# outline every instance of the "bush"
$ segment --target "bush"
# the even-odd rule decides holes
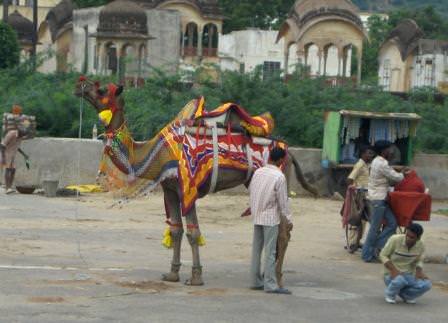
[[[0,21],[0,69],[10,68],[15,66],[19,63],[20,57],[20,50],[16,33],[9,25],[4,23]]]
[[[187,102],[203,94],[206,99],[206,106],[210,110],[225,102],[235,102],[254,114],[270,111],[274,116],[276,123],[275,135],[285,139],[292,145],[307,147],[321,147],[323,132],[323,111],[347,109],[367,111],[398,112],[415,112],[423,117],[418,133],[416,148],[424,152],[448,153],[448,128],[445,123],[448,118],[448,105],[434,102],[434,93],[432,89],[421,89],[411,94],[409,99],[405,100],[382,91],[376,87],[367,87],[360,89],[349,87],[328,87],[322,79],[305,79],[296,74],[286,83],[279,78],[272,78],[263,82],[260,69],[252,73],[242,74],[231,72],[220,72],[218,83],[202,82],[194,82],[194,85],[182,82],[184,75],[168,75],[158,72],[149,77],[142,88],[127,88],[124,93],[126,100],[126,113],[129,125],[137,140],[150,138],[176,115]],[[96,114],[87,102],[82,102],[72,94],[79,75],[75,73],[46,75],[32,72],[24,64],[16,68],[0,72],[0,82],[3,90],[0,94],[0,110],[5,110],[15,103],[23,105],[25,113],[37,115],[39,135],[67,137],[77,137],[78,133],[80,105],[84,107],[83,137],[90,137],[93,124],[98,123]],[[104,85],[112,79],[102,78]]]

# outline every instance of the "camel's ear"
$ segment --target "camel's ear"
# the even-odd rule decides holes
[[[119,86],[118,86],[116,91],[115,93],[115,97],[117,97],[121,95],[124,89],[125,88],[121,85]]]

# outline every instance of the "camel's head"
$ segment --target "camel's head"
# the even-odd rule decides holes
[[[120,85],[110,84],[106,87],[102,88],[99,82],[94,82],[88,79],[84,76],[81,76],[76,84],[75,95],[88,101],[96,110],[99,116],[100,121],[102,122],[108,131],[113,131],[119,128],[124,123],[124,116],[123,112],[124,106],[124,101],[121,96],[124,87]]]

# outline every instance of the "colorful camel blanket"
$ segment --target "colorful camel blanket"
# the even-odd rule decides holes
[[[217,136],[218,156],[215,156],[212,137],[207,131],[208,127],[204,124],[190,128],[194,122],[205,116],[215,116],[232,108],[238,113],[245,112],[234,105],[219,108],[219,112],[207,113],[203,107],[203,99],[191,101],[179,114],[173,121],[164,128],[152,139],[146,142],[135,142],[125,124],[115,132],[114,136],[108,139],[100,166],[100,172],[107,175],[103,182],[107,189],[116,192],[119,197],[126,199],[143,195],[151,191],[163,181],[169,178],[176,178],[180,186],[182,213],[186,214],[194,204],[198,197],[198,193],[201,187],[210,178],[213,168],[214,158],[218,158],[219,169],[225,168],[248,173],[250,163],[255,170],[267,162],[269,152],[274,145],[285,145],[281,142],[269,141],[268,145],[256,144],[251,137],[241,133],[232,133],[230,127],[225,130],[221,128],[221,133]],[[242,120],[249,126],[261,132],[266,131],[272,131],[272,126],[262,119],[253,119],[249,115],[242,115]]]

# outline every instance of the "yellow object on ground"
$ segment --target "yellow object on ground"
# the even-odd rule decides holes
[[[201,246],[205,246],[206,244],[205,237],[202,235],[200,235],[198,239],[198,245]]]
[[[168,249],[171,249],[173,246],[171,234],[170,228],[168,226],[164,231],[163,235],[162,244],[162,245]]]
[[[103,189],[98,185],[69,185],[71,186],[67,186],[66,189],[71,190],[75,190],[81,193],[96,193],[103,192]]]

